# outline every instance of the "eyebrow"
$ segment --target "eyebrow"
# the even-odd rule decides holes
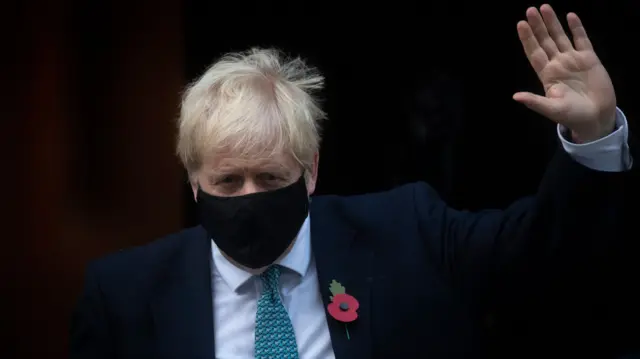
[[[261,167],[259,165],[251,169],[255,172],[274,172],[282,174],[288,174],[292,172],[286,167],[282,165],[266,164]],[[211,169],[205,172],[207,175],[211,175],[215,176],[220,175],[224,175],[234,173],[241,171],[243,172],[247,170],[247,167],[238,167],[226,166],[215,169]]]

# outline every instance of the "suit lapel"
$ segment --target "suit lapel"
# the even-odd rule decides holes
[[[320,200],[313,200],[311,208],[311,240],[318,273],[319,285],[325,308],[331,303],[329,285],[333,279],[339,282],[346,288],[346,293],[356,298],[360,305],[358,311],[359,317],[354,322],[346,324],[336,321],[325,309],[334,352],[337,359],[371,358],[372,351],[371,328],[371,291],[373,256],[373,250],[361,234],[344,221],[343,217],[336,215],[336,209],[328,206],[327,202]]]
[[[164,272],[165,278],[159,278],[156,294],[151,303],[151,308],[155,326],[157,358],[210,359],[214,357],[213,309],[211,275],[211,242],[206,235],[205,231],[200,228],[194,238],[188,238],[180,252],[173,259]]]

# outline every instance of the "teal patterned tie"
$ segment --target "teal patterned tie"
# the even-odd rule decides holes
[[[255,339],[255,359],[299,359],[298,352],[294,331],[292,324],[288,314],[280,298],[279,289],[280,267],[276,265],[269,268],[260,276],[263,284],[263,293],[258,301],[256,318]]]

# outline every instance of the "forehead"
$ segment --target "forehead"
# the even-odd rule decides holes
[[[222,172],[245,171],[253,172],[260,171],[273,172],[271,171],[284,172],[291,172],[297,170],[300,165],[291,155],[279,152],[252,156],[250,155],[237,155],[227,152],[222,152],[214,155],[206,156],[203,162],[203,170],[206,172]]]

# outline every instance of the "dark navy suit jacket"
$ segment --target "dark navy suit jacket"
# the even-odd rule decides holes
[[[507,209],[472,213],[454,210],[446,206],[431,187],[423,183],[405,185],[387,192],[350,197],[328,196],[314,197],[311,206],[311,242],[322,289],[333,279],[339,280],[360,301],[359,318],[350,325],[350,340],[346,338],[344,326],[327,317],[336,359],[381,358],[473,358],[482,356],[487,338],[485,314],[505,290],[518,281],[531,281],[532,285],[558,263],[578,258],[587,252],[575,248],[589,247],[595,238],[599,244],[615,234],[623,217],[625,187],[629,173],[608,173],[592,171],[576,163],[563,151],[559,151],[547,170],[536,196],[518,201]],[[211,241],[200,226],[167,236],[145,246],[119,252],[92,263],[87,270],[85,288],[73,318],[71,337],[71,359],[122,358],[140,359],[147,358],[212,359],[215,353],[211,275]],[[330,294],[328,290],[321,295],[327,305]]]

